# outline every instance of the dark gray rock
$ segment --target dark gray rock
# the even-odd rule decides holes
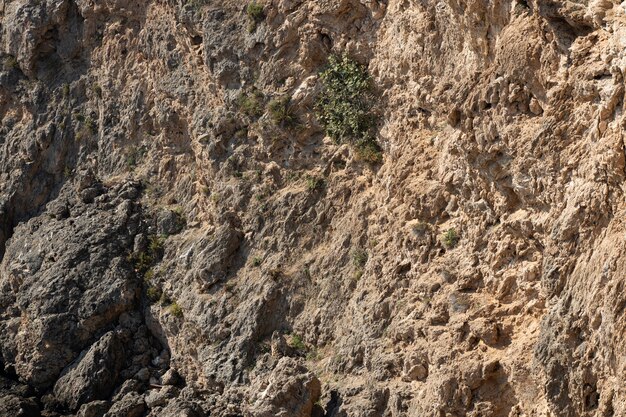
[[[62,218],[55,209],[53,217],[42,215],[18,226],[7,243],[6,253],[0,264],[0,305],[4,312],[0,320],[0,352],[6,366],[13,366],[18,376],[33,387],[46,389],[52,386],[64,368],[92,343],[94,338],[106,328],[114,326],[121,314],[132,309],[136,301],[140,283],[126,258],[132,249],[134,237],[140,227],[137,207],[132,201],[121,198],[119,194],[125,187],[119,186],[108,190],[102,202],[88,205],[68,197],[70,217]],[[73,190],[68,186],[61,194],[70,194]],[[128,183],[129,187],[137,187],[136,183]]]
[[[180,381],[180,377],[178,373],[175,369],[170,369],[164,373],[161,378],[161,381],[163,385],[175,385],[179,383]]]
[[[4,395],[0,392],[0,416],[23,417],[39,417],[41,413],[38,405],[34,398],[25,398],[12,394]]]
[[[167,405],[170,399],[176,398],[179,394],[179,389],[175,387],[169,386],[165,386],[159,389],[154,389],[148,392],[145,398],[145,401],[149,409]]]
[[[125,353],[124,346],[113,331],[106,334],[87,351],[82,354],[71,366],[66,369],[54,386],[54,393],[58,401],[71,409],[76,409],[83,404],[95,400],[102,400],[107,398],[115,387],[125,360]]]
[[[301,417],[310,416],[316,403],[321,395],[321,384],[317,377],[295,359],[288,357],[282,357],[264,384],[264,390],[259,386],[254,404],[248,408],[248,415],[258,417],[268,417],[280,415],[287,415],[295,417]]]
[[[184,227],[186,222],[182,214],[178,212],[170,210],[163,210],[158,213],[157,218],[157,232],[162,235],[174,235],[180,233]]]
[[[146,406],[143,396],[135,392],[130,392],[114,403],[104,417],[139,417],[144,413]]]
[[[107,401],[94,401],[89,403],[82,405],[79,410],[76,417],[101,417],[107,412],[110,407],[110,403]]]

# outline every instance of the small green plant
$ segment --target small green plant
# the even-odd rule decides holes
[[[454,228],[450,228],[442,235],[442,239],[441,239],[444,246],[449,249],[454,248],[457,244],[460,238],[459,238],[458,234]]]
[[[93,134],[97,132],[97,125],[95,121],[90,117],[89,116],[84,119],[84,123],[85,129],[89,132]]]
[[[381,161],[383,155],[374,135],[375,119],[372,109],[372,84],[371,79],[365,67],[350,59],[346,54],[341,57],[335,56],[330,56],[328,66],[320,75],[322,86],[322,91],[315,107],[318,119],[325,128],[327,134],[337,142],[348,141],[354,145],[359,158],[371,163],[377,163]]]
[[[307,175],[305,178],[306,180],[306,184],[307,188],[309,191],[313,191],[322,189],[325,185],[325,181],[324,179],[320,177]]]
[[[145,276],[153,265],[163,256],[163,248],[165,241],[165,236],[150,235],[148,238],[148,245],[147,250],[143,251],[134,252],[129,255],[127,259],[132,264],[135,271],[137,273]]]
[[[80,113],[74,113],[73,115],[76,122],[80,124],[78,128],[75,133],[75,138],[77,141],[81,141],[91,136],[97,132],[97,123],[89,116],[85,116]]]
[[[17,68],[18,68],[18,63],[17,59],[13,56],[11,55],[7,55],[3,60],[3,68],[6,70],[11,70]]]
[[[65,167],[63,173],[64,178],[67,179],[71,178],[72,174],[72,169],[70,167],[66,166]]]
[[[284,127],[289,127],[294,125],[296,121],[295,115],[291,106],[289,97],[285,96],[285,97],[274,99],[269,102],[268,107],[268,112],[271,119],[274,125]]]
[[[364,161],[372,164],[376,164],[382,162],[382,151],[380,147],[377,143],[370,140],[361,140],[356,143],[356,151],[358,158]]]
[[[64,98],[68,98],[70,94],[70,84],[68,83],[64,83],[62,87],[62,97]]]
[[[149,286],[146,291],[146,295],[150,301],[154,303],[155,302],[159,301],[162,295],[162,292],[158,287],[154,286]]]
[[[125,157],[125,164],[127,168],[132,171],[143,157],[146,152],[146,148],[143,146],[139,147],[131,146],[128,150]]]
[[[262,258],[257,256],[252,259],[252,266],[257,267],[259,267],[262,263]]]
[[[307,349],[302,337],[296,334],[293,334],[289,337],[288,341],[288,345],[298,351],[306,351]]]
[[[183,229],[187,226],[188,220],[183,208],[183,207],[179,206],[175,206],[172,210],[176,217],[176,224],[182,229]]]
[[[264,95],[260,91],[255,89],[251,92],[242,92],[239,96],[237,100],[237,104],[239,111],[251,118],[256,118],[260,117],[263,113],[263,107]]]
[[[144,282],[149,282],[155,277],[155,273],[153,269],[151,268],[147,270],[144,275]]]
[[[101,86],[97,84],[93,84],[92,86],[92,90],[94,93],[98,98],[102,98],[102,90]]]
[[[368,258],[368,254],[364,249],[358,248],[360,249],[355,249],[352,254],[352,257],[353,265],[358,268],[363,268],[367,262]]]
[[[249,32],[254,32],[258,24],[262,22],[265,18],[264,8],[262,4],[257,3],[256,1],[251,1],[248,5],[246,9],[246,13],[249,19],[250,19],[250,23],[248,27]]]
[[[183,317],[183,311],[182,309],[177,302],[173,302],[169,307],[169,312],[176,317],[180,317],[179,318]]]
[[[316,347],[314,347],[308,351],[306,355],[306,359],[309,361],[318,361],[323,358],[319,351]]]
[[[155,257],[161,257],[163,254],[164,244],[167,236],[161,235],[150,235],[148,239],[149,241],[148,249],[151,255]]]

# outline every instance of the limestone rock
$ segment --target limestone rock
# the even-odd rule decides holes
[[[122,343],[114,332],[109,332],[104,335],[85,352],[61,374],[54,387],[54,395],[61,403],[72,409],[76,409],[83,404],[96,400],[104,400],[109,396],[117,384],[118,377],[125,361],[125,351]]]
[[[318,379],[292,358],[285,357],[281,358],[269,377],[260,387],[254,403],[247,411],[247,415],[258,417],[267,417],[285,414],[296,417],[310,416],[314,405],[320,397],[321,385]]]

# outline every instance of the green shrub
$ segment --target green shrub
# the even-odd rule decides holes
[[[257,256],[252,259],[252,266],[257,267],[259,267],[262,263],[262,258]]]
[[[281,97],[283,98],[274,99],[269,102],[268,107],[269,116],[272,121],[274,125],[285,127],[291,126],[295,124],[296,118],[290,105],[290,101],[289,97]]]
[[[175,302],[174,302],[169,306],[169,310],[171,314],[177,317],[183,317],[183,311],[181,307]]]
[[[89,116],[85,118],[84,123],[85,129],[87,129],[87,131],[93,134],[97,132],[97,123]]]
[[[182,228],[186,227],[187,223],[187,218],[184,211],[183,207],[179,206],[177,206],[172,209],[172,211],[176,216],[176,220],[178,225]]]
[[[374,137],[375,119],[372,109],[372,82],[366,68],[344,55],[343,57],[330,56],[328,66],[320,75],[322,86],[322,91],[315,107],[318,118],[329,136],[338,142],[348,141],[356,147],[357,155],[363,160],[374,163],[380,162],[382,158],[381,150]]]
[[[293,334],[289,337],[288,342],[289,346],[297,350],[298,351],[306,351],[307,349],[305,344],[300,336],[296,334]]]
[[[146,251],[135,252],[129,255],[127,259],[133,265],[133,269],[139,274],[143,275],[145,277],[150,269],[163,255],[163,248],[165,241],[165,236],[150,235],[148,238],[148,247]]]
[[[154,258],[163,256],[163,252],[164,244],[167,236],[159,235],[150,235],[148,239],[149,239],[149,243],[148,248],[151,254]]]
[[[92,86],[92,90],[96,95],[98,98],[102,98],[102,89],[100,85],[96,84],[95,84],[93,85]]]
[[[144,146],[138,147],[132,146],[127,149],[125,159],[125,164],[128,170],[133,170],[139,162],[145,155],[147,151]]]
[[[441,239],[444,246],[449,249],[454,248],[457,244],[460,238],[459,237],[455,229],[454,228],[450,228],[443,234],[442,239]]]
[[[323,188],[325,184],[325,180],[323,178],[315,176],[310,176],[308,175],[304,178],[306,178],[306,184],[307,188],[309,191],[313,191],[318,190]]]
[[[352,256],[353,264],[358,268],[363,268],[365,265],[368,259],[368,255],[366,251],[362,249],[357,249],[353,251]]]
[[[371,140],[361,140],[356,143],[356,151],[358,158],[364,161],[374,164],[380,163],[382,160],[382,151],[379,145],[375,142]]]
[[[246,11],[247,15],[253,22],[258,23],[262,22],[265,18],[264,8],[262,4],[257,3],[256,1],[253,1],[248,4]]]
[[[160,299],[162,295],[162,291],[157,287],[153,286],[147,287],[146,294],[148,298],[151,302],[156,302]]]
[[[240,112],[252,118],[256,118],[260,117],[263,113],[263,104],[264,96],[259,90],[255,90],[251,92],[242,92],[239,96],[237,100],[237,104]]]
[[[155,276],[156,275],[153,269],[151,268],[147,270],[144,275],[144,282],[150,282]]]
[[[3,66],[4,70],[11,70],[17,68],[18,68],[18,63],[17,59],[13,56],[11,55],[7,55],[3,60]]]
[[[62,87],[62,94],[63,98],[65,98],[69,97],[70,91],[70,87],[69,83],[64,83]]]

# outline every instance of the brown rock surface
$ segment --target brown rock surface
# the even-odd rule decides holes
[[[510,1],[324,0],[266,0],[259,9],[238,1],[4,0],[0,8],[0,411],[14,415],[83,416],[423,416],[564,417],[626,415],[626,314],[626,266],[624,96],[626,61],[626,7],[616,1],[514,0]],[[384,154],[380,163],[368,164],[355,146],[326,137],[315,108],[324,91],[319,75],[331,54],[346,54],[365,65],[370,75],[376,138]]]

